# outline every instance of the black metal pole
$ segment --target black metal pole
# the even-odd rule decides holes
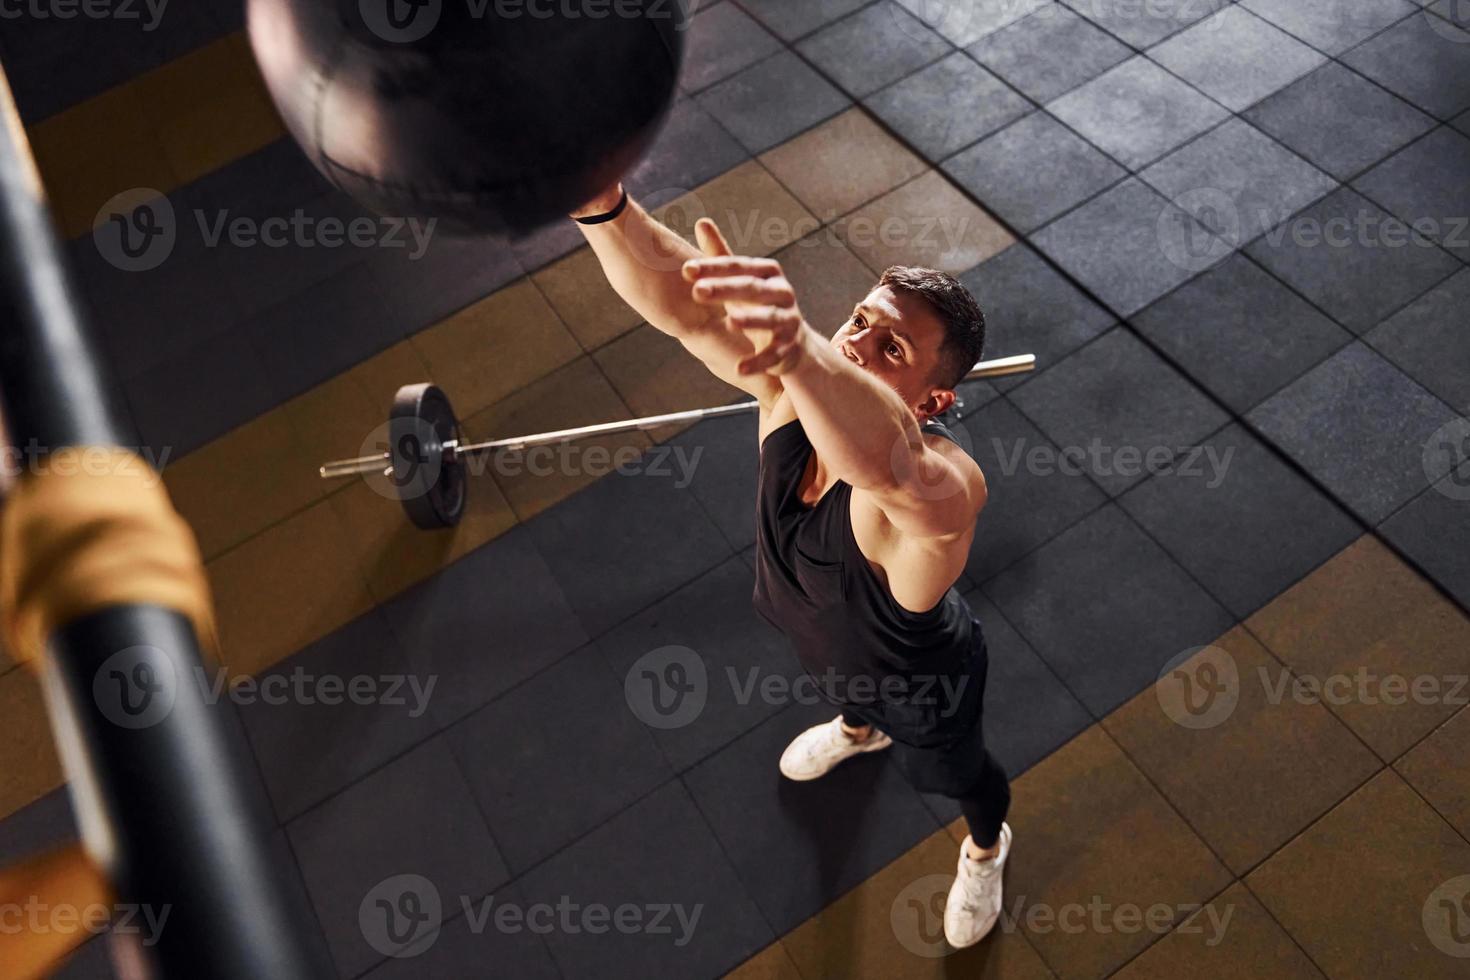
[[[121,904],[149,912],[162,928],[149,927],[146,915],[133,920],[146,960],[157,975],[180,980],[319,980],[333,974],[311,912],[272,854],[268,805],[231,701],[211,694],[194,628],[184,615],[148,604],[115,606],[71,622],[51,636],[42,669],[52,729],[68,773],[87,851],[101,864]],[[97,358],[4,73],[0,72],[0,388],[10,444],[48,451],[70,446],[128,446],[134,442],[110,402],[108,373]]]

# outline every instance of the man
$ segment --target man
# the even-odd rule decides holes
[[[987,489],[982,472],[936,418],[953,405],[955,386],[981,356],[985,319],[971,294],[951,276],[929,269],[890,267],[829,342],[803,319],[791,286],[775,259],[734,256],[711,220],[697,222],[698,249],[656,221],[615,185],[574,214],[616,292],[653,326],[678,340],[716,376],[754,396],[759,402],[760,469],[757,514],[756,608],[791,639],[800,661],[841,715],[796,737],[780,759],[780,771],[791,780],[813,780],[854,755],[886,749],[917,789],[958,799],[969,828],[944,914],[945,937],[956,949],[976,943],[992,929],[1000,913],[1003,869],[1010,850],[1008,781],[981,741],[981,709],[988,654],[980,626],[953,587],[963,568]]]

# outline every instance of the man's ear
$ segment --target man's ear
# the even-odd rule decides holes
[[[936,417],[947,411],[955,402],[956,394],[952,389],[940,388],[932,388],[924,402],[920,403],[919,410],[921,421]]]

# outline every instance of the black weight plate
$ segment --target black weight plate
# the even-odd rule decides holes
[[[465,507],[467,488],[463,463],[446,455],[445,443],[460,441],[459,424],[448,398],[439,387],[427,383],[402,386],[396,393],[389,419],[389,450],[393,481],[406,514],[417,527],[428,530],[452,527],[461,519]]]

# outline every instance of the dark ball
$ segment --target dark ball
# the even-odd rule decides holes
[[[628,171],[651,143],[675,96],[686,23],[680,0],[248,0],[248,31],[258,64],[284,122],[317,168],[334,184],[380,215],[438,217],[441,229],[454,233],[525,233],[576,208]]]

